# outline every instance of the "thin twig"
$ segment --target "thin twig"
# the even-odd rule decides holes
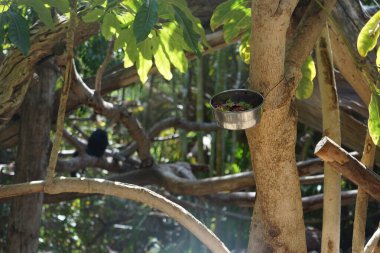
[[[95,93],[96,93],[100,94],[101,90],[101,88],[102,78],[107,66],[108,65],[112,55],[114,46],[115,38],[112,38],[108,45],[108,48],[106,56],[103,62],[98,69],[96,74],[95,85]]]
[[[70,0],[71,7],[69,27],[67,33],[66,49],[67,53],[67,61],[64,78],[64,83],[60,99],[60,103],[58,111],[56,132],[50,156],[46,180],[47,184],[52,183],[54,177],[56,164],[58,159],[58,154],[63,133],[64,121],[67,101],[71,83],[72,70],[73,70],[74,41],[76,21],[76,12],[77,0]]]

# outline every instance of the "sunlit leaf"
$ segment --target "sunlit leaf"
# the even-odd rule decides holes
[[[250,62],[250,42],[249,40],[250,34],[248,33],[244,35],[243,36],[240,43],[239,50],[239,54],[242,59],[244,63],[249,64]]]
[[[117,18],[116,17],[113,13],[106,13],[103,19],[103,21],[101,27],[101,31],[103,35],[107,40],[111,39],[114,34],[120,29],[120,25]]]
[[[376,65],[379,73],[380,71],[380,47],[378,47],[376,57]]]
[[[135,13],[137,12],[141,5],[141,1],[135,0],[123,0],[122,2],[122,6],[123,5],[131,10]]]
[[[136,62],[136,66],[138,74],[142,83],[145,83],[148,79],[148,75],[149,71],[153,65],[152,60],[149,60],[143,57],[142,53],[139,53]]]
[[[9,8],[9,4],[0,4],[0,13],[6,12]]]
[[[246,4],[247,4],[247,0],[229,0],[217,6],[211,18],[210,22],[210,26],[213,31],[218,28],[218,27],[230,22],[230,21],[234,19],[238,19],[238,15],[242,13],[244,14],[245,9],[247,9]]]
[[[134,19],[134,15],[132,15],[132,14],[128,12],[125,12],[121,14],[116,14],[116,17],[121,25],[123,26],[121,27],[127,27]]]
[[[136,49],[137,47],[135,37],[134,37],[132,28],[130,28],[122,32],[124,35],[126,39],[125,42],[126,47],[124,49],[125,54],[124,57],[124,67],[127,68],[133,66],[133,65],[136,60],[138,56],[137,50]]]
[[[210,48],[212,48],[211,47],[208,42],[201,22],[200,19],[194,16],[189,8],[188,9],[187,2],[184,0],[166,0],[171,4],[174,8],[174,6],[181,10],[186,18],[191,21],[192,28],[196,34],[198,34],[203,44]]]
[[[193,29],[192,23],[191,22],[186,16],[178,7],[174,6],[175,14],[175,18],[178,23],[179,23],[183,30],[183,36],[186,43],[192,50],[197,56],[201,57],[201,52],[199,48],[198,41],[199,36]]]
[[[140,7],[136,15],[133,25],[133,31],[137,42],[140,42],[146,39],[153,27],[156,23],[158,18],[158,5],[157,0],[145,0],[144,4]]]
[[[158,40],[158,48],[156,52],[154,53],[154,57],[155,65],[160,73],[162,74],[165,79],[170,80],[172,79],[172,75],[171,71],[170,62],[167,56],[161,43]]]
[[[142,83],[145,83],[148,79],[148,74],[153,64],[152,59],[152,52],[153,54],[152,47],[152,39],[149,38],[137,44],[138,52],[138,56],[136,60],[136,64],[137,72],[139,76]]]
[[[173,23],[170,23],[163,25],[161,30],[159,32],[159,37],[161,42],[164,49],[167,54],[170,61],[176,69],[177,68],[180,72],[184,73],[187,71],[188,65],[187,59],[183,51],[183,45],[181,45],[181,39],[178,39],[178,40],[174,37],[176,33],[175,32],[176,29],[180,29]]]
[[[379,146],[380,142],[380,95],[377,91],[373,91],[371,96],[371,100],[369,106],[369,112],[368,127],[369,133],[375,145]]]
[[[105,10],[103,9],[98,8],[90,11],[83,16],[82,19],[84,22],[89,23],[94,22],[100,19],[104,14]]]
[[[374,14],[361,30],[358,36],[357,43],[357,48],[359,53],[363,58],[367,55],[369,51],[373,50],[377,43],[378,38],[380,34],[380,11],[379,11],[375,14]]]
[[[124,47],[128,38],[127,30],[122,30],[119,34],[115,41],[114,45],[114,49],[115,51],[119,49]]]
[[[296,93],[296,97],[299,99],[305,99],[309,98],[312,94],[314,85],[313,82],[314,77],[315,78],[316,74],[316,70],[314,62],[311,56],[308,56],[308,57],[304,63],[301,68],[302,76],[302,78],[297,87]]]
[[[26,19],[16,12],[9,11],[7,12],[9,24],[8,35],[9,40],[25,55],[28,53],[30,46],[29,27]]]

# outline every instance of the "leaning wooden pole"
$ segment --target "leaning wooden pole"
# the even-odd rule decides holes
[[[359,186],[356,201],[355,210],[355,214],[353,230],[352,253],[363,253],[365,244],[365,229],[366,225],[367,211],[369,195]],[[368,132],[367,133],[363,151],[363,155],[361,161],[368,169],[372,169],[373,167],[376,148]]]
[[[319,142],[316,147],[314,153],[319,157],[330,165],[334,169],[348,179],[360,187],[373,198],[380,202],[380,176],[371,170],[368,170],[364,165],[342,148],[333,141],[327,137],[323,137]]]
[[[326,26],[316,44],[317,74],[321,98],[323,129],[323,133],[340,145],[341,141],[340,120],[339,106],[333,66],[332,53],[329,36],[328,28]],[[321,251],[323,252],[334,252],[338,253],[340,248],[340,225],[341,203],[341,189],[340,185],[341,175],[331,168],[329,164],[325,163],[324,166],[324,188],[323,211],[322,242]]]

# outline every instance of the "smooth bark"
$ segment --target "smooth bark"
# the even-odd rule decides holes
[[[372,197],[380,202],[380,176],[371,170],[369,170],[361,163],[333,141],[327,137],[323,137],[317,145],[314,153],[323,160],[331,165],[330,166],[340,173],[345,177],[354,183],[359,186]]]
[[[369,196],[362,188],[363,187],[358,187],[358,192],[356,200],[355,209],[355,214],[354,221],[353,230],[352,253],[361,253],[364,251],[365,241],[365,232],[367,215],[367,211]],[[368,132],[365,141],[363,155],[361,161],[368,169],[372,169],[374,164],[374,160],[376,148]]]
[[[252,128],[246,130],[247,137],[251,153],[252,165],[255,176],[257,191],[257,196],[255,204],[248,248],[248,253],[259,252],[306,252],[306,243],[299,180],[296,168],[295,153],[296,129],[296,112],[291,97],[286,97],[284,101],[280,101],[284,96],[283,92],[294,84],[285,80],[285,56],[286,34],[289,25],[291,14],[295,6],[295,1],[252,1],[252,32],[251,43],[250,88],[262,92],[265,98],[263,115],[259,124]]]
[[[323,31],[316,45],[317,74],[321,98],[323,125],[323,134],[334,140],[334,141],[340,145],[341,141],[339,104],[336,87],[333,65],[332,53],[331,49],[328,29],[326,27]],[[321,249],[323,253],[328,252],[333,252],[338,253],[340,249],[340,224],[341,202],[341,189],[340,184],[341,176],[326,163],[324,165],[324,200],[322,234],[322,242]]]

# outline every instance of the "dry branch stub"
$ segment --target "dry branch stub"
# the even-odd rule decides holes
[[[367,169],[364,165],[342,148],[333,141],[327,137],[323,137],[317,145],[314,153],[323,160],[333,167],[332,168],[354,183],[359,186],[372,197],[378,201],[380,201],[380,176],[374,172]]]

